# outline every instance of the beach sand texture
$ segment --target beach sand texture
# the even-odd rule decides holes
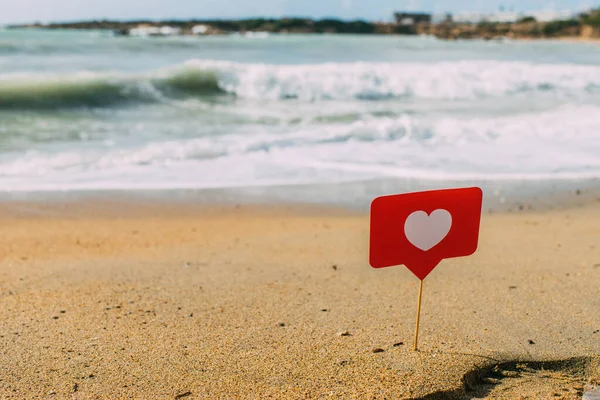
[[[559,211],[483,215],[479,251],[470,258],[446,260],[425,280],[419,353],[412,350],[418,280],[403,267],[375,270],[368,265],[368,216],[331,208],[268,206],[201,206],[91,201],[49,204],[5,203],[0,214],[0,399],[45,398],[52,399],[337,398],[394,399],[407,398],[550,398],[581,399],[586,384],[598,384],[600,345],[600,202]]]

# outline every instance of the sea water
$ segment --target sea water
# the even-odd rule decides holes
[[[542,41],[442,41],[427,37],[329,35],[242,35],[199,37],[116,37],[108,31],[1,30],[0,35],[0,192],[16,191],[268,187],[288,188],[291,194],[297,187],[354,184],[345,198],[357,191],[368,197],[383,190],[372,182],[407,182],[468,185],[473,182],[516,182],[526,186],[600,179],[600,44]]]

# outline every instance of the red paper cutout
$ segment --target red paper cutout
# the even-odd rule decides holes
[[[371,204],[370,264],[374,269],[401,265],[405,265],[421,280],[426,278],[442,259],[473,255],[477,248],[481,215],[483,193],[479,187],[439,190],[387,196],[376,198]],[[405,232],[409,233],[410,241]]]

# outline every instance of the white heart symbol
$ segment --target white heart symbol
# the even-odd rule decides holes
[[[441,209],[437,209],[429,215],[423,211],[417,211],[412,213],[406,220],[404,227],[405,234],[408,241],[416,247],[424,251],[428,251],[442,241],[450,231],[452,223],[452,216],[447,210]]]

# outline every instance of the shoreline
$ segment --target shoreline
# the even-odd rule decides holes
[[[238,35],[254,35],[258,34],[279,35],[292,35],[296,34],[303,35],[337,35],[382,36],[393,36],[405,38],[410,38],[431,37],[441,41],[480,41],[539,42],[562,42],[596,44],[600,44],[600,36],[564,35],[538,37],[526,36],[510,36],[498,34],[494,35],[480,35],[465,37],[446,37],[426,32],[419,32],[411,33],[379,31],[375,32],[331,32],[325,31],[321,32],[313,31],[263,31],[259,30],[255,31],[231,31],[199,35],[191,34],[163,35],[163,36],[157,35],[153,37],[214,37]],[[105,31],[109,32],[115,30],[107,28],[87,28],[54,26],[50,25],[48,26],[13,26],[5,27],[6,30],[61,30],[77,32],[82,31]],[[128,35],[118,35],[114,37],[127,36]],[[154,24],[161,25],[161,23],[155,23]],[[129,25],[127,22],[122,24]]]
[[[435,180],[421,181],[405,179],[381,179],[375,180],[321,184],[307,184],[214,188],[148,189],[101,189],[79,190],[5,191],[0,193],[0,205],[13,203],[55,205],[105,201],[127,204],[139,203],[149,205],[173,205],[189,207],[223,205],[227,206],[240,205],[342,209],[354,213],[368,213],[371,201],[376,197],[391,194],[461,187],[479,186],[484,192],[483,212],[500,212],[545,211],[559,209],[577,208],[600,201],[600,183],[598,179],[550,181],[439,181]]]
[[[566,42],[575,43],[596,44],[600,44],[600,37],[593,37],[571,36],[561,36],[557,37],[537,38],[529,38],[525,37],[521,38],[510,38],[509,40],[515,41],[536,42],[536,41],[543,42]]]

